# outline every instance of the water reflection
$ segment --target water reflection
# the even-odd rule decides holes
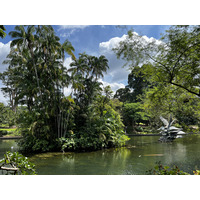
[[[0,140],[0,159],[1,159],[3,158],[5,153],[7,152],[5,151],[9,151],[13,152],[18,151],[18,147],[16,143],[16,140]]]
[[[39,154],[34,156],[29,159],[36,164],[38,173],[41,174],[77,174],[82,175],[95,174],[93,175],[100,174],[122,174],[126,169],[127,163],[127,159],[131,156],[131,151],[126,148],[119,148],[115,149],[112,149],[100,151],[93,152],[79,153],[57,153]]]
[[[162,164],[170,166],[177,165],[182,170],[191,173],[196,168],[200,169],[199,152],[200,154],[200,136],[196,135],[192,136],[187,136],[183,138],[176,139],[173,143],[158,143],[159,136],[152,136],[134,137],[128,142],[127,147],[121,148],[109,149],[92,152],[77,153],[69,152],[64,154],[60,152],[54,153],[44,153],[35,155],[29,158],[31,161],[36,164],[36,169],[39,174],[47,174],[45,175],[53,174],[62,175],[66,174],[75,175],[90,175],[125,174],[129,175],[132,174],[145,174],[145,172],[153,168],[157,162],[161,161]],[[8,141],[0,141],[0,155],[2,158],[5,151],[9,150],[16,151],[17,146],[14,140],[10,140]]]

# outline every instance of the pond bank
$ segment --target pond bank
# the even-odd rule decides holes
[[[125,134],[128,136],[162,136],[162,134]]]
[[[21,136],[6,136],[4,137],[0,137],[1,140],[16,139],[21,139],[23,137]]]

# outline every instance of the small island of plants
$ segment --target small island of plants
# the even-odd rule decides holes
[[[113,50],[118,57],[124,60],[129,67],[129,73],[126,87],[117,90],[114,95],[110,86],[103,87],[102,79],[109,68],[108,59],[103,55],[97,56],[89,55],[84,52],[75,57],[75,50],[70,41],[66,40],[61,43],[52,26],[38,25],[20,26],[15,27],[9,34],[13,40],[10,44],[10,51],[4,63],[8,66],[6,70],[0,74],[0,79],[5,87],[0,88],[9,101],[8,105],[0,104],[0,137],[11,136],[22,136],[18,143],[23,153],[35,153],[55,151],[63,152],[70,151],[93,151],[108,148],[124,146],[129,139],[126,133],[141,134],[158,133],[158,129],[161,125],[160,116],[166,117],[170,114],[177,119],[175,127],[179,128],[183,127],[184,132],[199,132],[200,108],[199,66],[200,54],[200,26],[171,26],[160,40],[151,39],[147,41],[146,37],[140,36],[131,30],[127,33],[126,37]],[[159,165],[153,173],[168,174],[167,168]],[[4,37],[5,26],[0,26],[0,37]],[[65,61],[67,57],[71,60],[70,66],[66,68]],[[12,155],[8,152],[9,157],[19,157],[18,153]],[[174,168],[171,173],[179,173],[179,170]],[[70,91],[70,95],[66,95],[66,90]]]
[[[22,151],[28,153],[54,151],[83,151],[89,151],[124,145],[128,138],[124,132],[124,126],[121,120],[119,113],[115,111],[111,99],[112,90],[109,86],[103,88],[102,84],[99,80],[108,69],[108,60],[103,56],[97,57],[88,55],[84,53],[80,54],[78,59],[73,53],[74,49],[70,42],[67,40],[62,44],[59,42],[60,38],[56,36],[52,26],[16,26],[15,31],[11,31],[9,34],[13,39],[11,43],[11,50],[4,63],[9,65],[7,70],[1,74],[1,79],[6,87],[2,89],[4,93],[10,97],[10,102],[13,113],[17,117],[14,119],[23,137],[19,143]],[[66,54],[71,56],[72,62],[69,69],[64,66],[64,62]],[[65,96],[65,91],[67,88],[71,89],[71,96]]]

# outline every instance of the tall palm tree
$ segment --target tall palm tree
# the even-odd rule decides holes
[[[15,26],[15,31],[13,31],[9,32],[9,34],[12,38],[16,38],[11,42],[11,47],[17,46],[18,50],[22,49],[22,51],[26,51],[28,49],[31,55],[32,59],[32,65],[34,69],[37,83],[38,88],[41,99],[41,102],[43,106],[42,94],[39,82],[38,72],[37,72],[35,56],[34,51],[35,46],[35,42],[33,33],[35,32],[35,27],[36,26],[32,25],[27,26],[27,29],[24,28],[26,27],[21,25],[19,26]]]
[[[107,69],[109,69],[108,62],[108,61],[105,56],[102,55],[98,58],[94,56],[91,57],[91,61],[92,75],[93,76],[95,77],[95,80],[99,79],[97,78],[103,77],[103,72],[107,72]]]
[[[6,30],[4,26],[2,25],[0,25],[0,37],[3,38],[6,36],[5,30]]]

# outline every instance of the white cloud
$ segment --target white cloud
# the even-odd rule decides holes
[[[2,64],[2,63],[6,58],[10,51],[10,45],[11,41],[6,44],[2,44],[4,43],[0,42],[0,72],[3,72],[7,69],[8,65]],[[2,103],[7,104],[8,98],[5,98],[2,92],[1,93],[1,89],[0,91],[0,102],[4,102]],[[0,81],[0,88],[3,86],[2,81]]]
[[[63,38],[69,37],[75,32],[79,29],[72,29],[67,32],[62,33],[61,32],[60,37],[65,37]]]
[[[69,96],[70,95],[72,91],[71,87],[67,87],[69,88],[65,87],[64,90],[64,94],[65,96]]]
[[[100,81],[103,85],[103,87],[110,86],[112,90],[114,93],[112,94],[115,94],[116,90],[118,90],[120,88],[125,88],[125,85],[123,83],[119,83],[115,82],[111,83],[104,81],[101,79],[99,79],[99,83]]]
[[[125,40],[126,36],[127,35],[123,35],[120,39],[120,37],[115,37],[110,39],[109,41],[100,43],[99,46],[99,51],[100,55],[104,55],[108,60],[109,69],[107,73],[107,75],[105,75],[105,80],[107,80],[111,79],[111,82],[120,82],[127,81],[128,77],[128,74],[131,72],[124,68],[124,69],[122,68],[125,63],[126,62],[121,59],[117,59],[117,57],[113,51],[112,49],[118,46],[120,41],[121,41]]]
[[[70,63],[74,62],[73,61],[71,57],[67,57],[64,62],[64,66],[68,69],[70,68]]]
[[[60,37],[64,37],[64,38],[68,37],[67,38],[71,36],[72,34],[78,31],[85,29],[87,27],[89,27],[89,25],[61,25],[59,29],[57,30],[59,31],[63,30],[67,30],[67,32],[62,33],[61,32]]]
[[[104,55],[108,60],[108,63],[110,68],[108,71],[108,75],[105,75],[105,80],[111,80],[111,82],[126,82],[128,79],[128,75],[130,72],[127,67],[122,68],[125,64],[126,63],[125,61],[121,59],[117,59],[117,57],[112,49],[117,47],[121,41],[124,41],[127,37],[127,35],[123,35],[122,37],[116,37],[112,38],[108,41],[104,42],[101,42],[99,45],[99,51],[100,55]],[[156,39],[152,37],[150,38],[146,36],[139,36],[138,33],[134,32],[133,31],[133,36],[135,36],[135,39],[143,45],[147,45],[150,43],[155,42],[153,43],[157,46],[164,43],[159,40],[156,40]]]
[[[8,99],[8,97],[5,98],[1,90],[0,91],[0,102],[5,104],[6,105],[7,105]],[[2,81],[0,81],[0,88],[4,86],[2,83]]]
[[[112,48],[114,48],[118,46],[120,41],[122,41],[126,39],[127,35],[123,35],[122,37],[115,37],[110,39],[109,41],[100,43],[99,45],[101,53],[102,52],[106,52],[109,51],[107,50],[112,51]]]
[[[62,29],[83,29],[87,27],[89,27],[89,25],[61,25],[59,30]]]
[[[5,65],[1,63],[6,59],[6,58],[10,51],[10,45],[11,41],[6,44],[4,44],[0,42],[0,72],[2,72],[6,70],[8,66],[9,65]]]
[[[63,38],[69,37],[74,33],[84,29],[90,26],[91,25],[60,25],[60,29],[59,27],[58,31],[64,31],[62,30],[66,31],[67,29],[67,32],[64,32],[60,33],[60,37],[65,37]]]

